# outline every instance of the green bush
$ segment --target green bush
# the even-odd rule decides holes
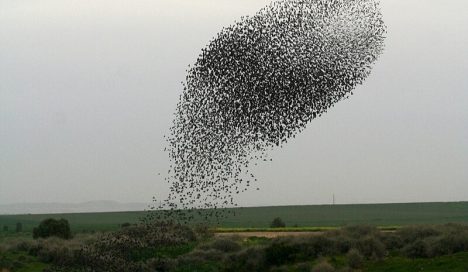
[[[18,232],[22,232],[23,228],[23,227],[22,223],[18,222],[17,224],[16,222],[16,228],[15,230],[18,234]]]
[[[362,267],[364,263],[364,258],[360,252],[356,249],[352,249],[347,253],[347,257],[348,263],[350,268],[357,269],[362,268]]]
[[[285,266],[280,266],[278,267],[274,267],[270,268],[270,270],[268,271],[273,272],[289,272],[290,270]]]
[[[344,227],[341,231],[345,236],[353,238],[358,239],[365,236],[374,236],[380,233],[378,229],[374,226],[366,225],[351,225],[353,226],[348,226]]]
[[[404,244],[408,244],[414,242],[418,240],[422,240],[429,237],[433,237],[442,234],[442,231],[440,226],[426,226],[422,225],[420,226],[411,226],[403,228],[397,231],[396,233],[402,240]]]
[[[69,239],[72,237],[69,224],[66,219],[61,219],[57,220],[52,218],[49,218],[42,221],[38,226],[33,229],[33,239],[42,238],[46,238],[52,236],[54,236],[65,239]]]
[[[468,250],[468,226],[459,224],[445,224],[447,225],[423,226],[413,226],[400,229],[394,235],[400,238],[399,246],[403,255],[413,258],[422,257],[433,257],[455,253]]]
[[[200,250],[196,249],[188,254],[182,256],[181,255],[179,259],[184,262],[188,264],[193,263],[197,263],[216,262],[220,262],[224,260],[225,256],[226,255],[222,252],[217,250],[212,249],[206,250]]]
[[[234,241],[230,239],[215,239],[210,245],[211,248],[224,252],[232,252],[239,251],[241,248],[241,246],[237,243]]]
[[[196,236],[193,230],[186,226],[169,222],[155,222],[151,224],[142,224],[121,229],[115,232],[106,234],[101,237],[95,242],[86,246],[82,252],[81,258],[84,269],[92,269],[92,271],[117,271],[121,272],[128,271],[141,271],[142,267],[151,259],[157,256],[164,255],[164,251],[174,247],[186,245],[196,241]]]
[[[274,218],[270,225],[270,227],[275,228],[287,227],[286,226],[286,225],[282,219],[278,217]]]
[[[311,267],[309,263],[307,262],[301,262],[303,263],[299,263],[295,265],[294,270],[294,271],[301,272],[309,272],[311,269]]]
[[[314,272],[334,272],[335,270],[335,268],[325,260],[323,260],[317,264],[313,267],[311,271]]]
[[[122,228],[130,227],[131,225],[131,223],[127,222],[123,223],[119,226]]]
[[[313,236],[307,239],[303,239],[295,240],[301,244],[300,251],[300,260],[307,260],[311,258],[315,258],[321,256],[334,255],[340,253],[337,249],[338,247],[336,241],[328,237],[320,235],[322,236]]]
[[[193,230],[198,238],[204,240],[208,239],[214,236],[214,233],[207,224],[198,224],[194,226]]]
[[[377,259],[381,259],[385,256],[386,252],[385,246],[380,240],[373,236],[368,236],[356,241],[356,245],[355,245],[364,256],[368,258]]]
[[[329,237],[321,236],[316,236],[296,238],[277,238],[267,245],[265,249],[266,265],[277,265],[275,266],[301,261],[307,261],[322,256],[331,256],[348,252],[339,252],[336,241]]]
[[[9,249],[15,251],[19,251],[28,252],[30,255],[34,255],[35,253],[34,248],[37,248],[38,242],[39,241],[27,239],[17,239],[9,245]]]
[[[248,271],[266,271],[268,266],[266,262],[265,251],[263,247],[253,246],[240,251],[230,255],[225,259],[224,263],[225,271],[229,272]]]
[[[296,259],[296,254],[300,252],[299,246],[297,244],[293,244],[286,241],[280,241],[276,241],[272,242],[269,246],[265,248],[265,256],[267,265],[272,266],[282,265],[288,263],[290,263]]]
[[[429,247],[426,241],[420,239],[413,242],[407,245],[403,248],[403,252],[407,257],[414,258],[421,258],[428,257],[429,255]]]
[[[462,233],[454,234],[451,233],[442,235],[434,239],[427,241],[428,245],[428,255],[431,257],[444,255],[451,254],[464,251],[468,251],[468,234],[461,232]]]
[[[177,261],[173,259],[165,258],[152,258],[148,260],[147,260],[144,266],[144,271],[173,271],[174,269],[177,265]]]
[[[403,241],[401,237],[396,234],[392,233],[387,233],[387,234],[382,236],[381,240],[382,242],[385,246],[388,251],[397,251],[403,247]]]
[[[14,260],[12,264],[12,270],[16,270],[15,271],[20,269],[24,267],[24,263],[18,260]]]

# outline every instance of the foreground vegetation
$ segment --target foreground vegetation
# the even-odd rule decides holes
[[[226,217],[210,223],[210,227],[201,227],[196,219],[192,226],[172,225],[136,225],[147,212],[128,212],[40,215],[0,215],[0,272],[65,271],[243,271],[450,271],[468,271],[468,225],[468,202],[445,203],[379,204],[261,207],[229,209]],[[40,222],[50,217],[66,219],[71,229],[70,235],[63,235],[64,240],[57,237],[42,238],[49,233],[40,227]],[[258,233],[285,232],[305,232],[293,237],[264,238],[243,236],[242,232]],[[276,225],[271,223],[274,217],[280,218]],[[32,239],[35,227],[37,239]],[[446,224],[454,221],[461,224]],[[224,233],[219,237],[213,233]]]
[[[422,271],[468,271],[468,226],[460,224],[430,225],[409,226],[390,231],[382,231],[373,226],[354,226],[332,229],[320,233],[297,237],[283,237],[271,239],[255,237],[246,238],[241,236],[217,237],[205,226],[190,227],[174,224],[156,224],[151,226],[143,225],[126,227],[114,232],[87,234],[75,234],[73,238],[66,240],[55,237],[35,239],[17,237],[0,241],[0,268],[6,268],[10,271],[81,271]]]

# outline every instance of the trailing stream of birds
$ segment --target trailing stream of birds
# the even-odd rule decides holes
[[[264,7],[252,16],[245,17],[222,29],[201,52],[195,63],[189,67],[167,140],[167,149],[171,163],[166,179],[170,184],[170,194],[153,209],[171,211],[210,209],[216,217],[220,208],[236,206],[235,196],[253,186],[256,177],[249,171],[250,165],[264,158],[271,148],[280,147],[304,129],[309,122],[323,114],[338,101],[348,98],[357,85],[362,84],[371,71],[371,67],[383,51],[386,29],[378,3],[374,0],[277,0]],[[190,220],[191,216],[185,214],[184,220]]]

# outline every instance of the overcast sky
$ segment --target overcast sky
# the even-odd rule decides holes
[[[126,202],[149,202],[153,195],[163,198],[169,187],[157,173],[167,171],[167,154],[163,151],[165,144],[163,137],[168,131],[188,65],[194,63],[201,50],[219,30],[245,15],[252,15],[270,1],[264,0],[156,0],[141,1],[101,0],[93,1],[73,0],[11,1],[0,0],[0,204],[22,202],[76,202],[105,199]],[[335,193],[337,203],[448,201],[468,200],[468,0],[382,0],[382,10],[388,30],[385,52],[375,65],[371,75],[348,100],[340,102],[326,114],[310,123],[305,131],[281,149],[271,152],[272,162],[262,163],[252,171],[258,176],[260,191],[250,191],[238,198],[241,205],[315,204],[330,203]]]

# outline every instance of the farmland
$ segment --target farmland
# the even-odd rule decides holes
[[[221,219],[219,223],[212,221],[213,226],[224,228],[267,228],[274,217],[281,217],[288,227],[336,227],[348,225],[365,224],[380,226],[401,226],[417,224],[440,224],[453,222],[462,223],[468,223],[468,202],[440,202],[438,203],[412,203],[390,204],[365,204],[343,205],[315,205],[293,206],[252,207],[229,209],[230,213],[226,213],[228,217]],[[50,217],[68,219],[73,232],[105,231],[118,229],[120,225],[126,222],[131,223],[136,223],[145,216],[147,212],[105,212],[103,213],[44,214],[8,215],[0,215],[0,227],[7,226],[10,231],[14,230],[17,223],[22,223],[23,231],[29,232],[43,220]]]

